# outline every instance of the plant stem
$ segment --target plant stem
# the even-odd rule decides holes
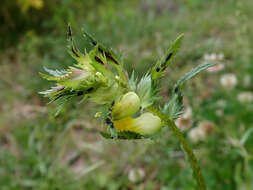
[[[205,183],[200,167],[191,147],[186,140],[183,135],[172,120],[171,120],[165,115],[156,109],[152,107],[148,107],[147,109],[151,112],[156,115],[171,128],[173,132],[179,140],[183,148],[187,155],[190,162],[191,166],[193,170],[193,176],[196,180],[198,185],[198,189],[201,190],[206,190],[206,186]]]

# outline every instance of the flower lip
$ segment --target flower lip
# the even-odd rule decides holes
[[[162,122],[160,118],[156,116],[149,112],[146,112],[140,116],[134,119],[135,118],[130,117],[124,118],[120,120],[114,121],[114,125],[117,131],[128,131],[137,133],[143,135],[152,135],[157,133],[161,130],[162,126]]]
[[[137,132],[140,134],[145,135],[151,135],[156,133],[159,132],[162,126],[162,122],[160,118],[157,116],[156,116],[149,112],[142,114],[141,116],[135,119],[132,126],[135,130]]]

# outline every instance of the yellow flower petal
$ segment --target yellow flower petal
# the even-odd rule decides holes
[[[143,135],[151,135],[156,133],[159,132],[162,126],[162,123],[160,118],[156,116],[151,113],[147,112],[136,118],[134,118],[128,117],[120,120],[114,121],[114,127],[115,127],[117,131],[128,131],[137,133]]]
[[[132,125],[134,121],[134,119],[130,117],[128,117],[123,119],[115,121],[114,122],[114,127],[115,127],[117,131],[133,131],[132,129]]]

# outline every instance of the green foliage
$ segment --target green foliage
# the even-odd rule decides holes
[[[183,38],[184,36],[182,33],[170,46],[166,53],[156,64],[152,69],[151,75],[153,80],[155,80],[163,76],[166,69],[171,62],[172,59],[175,55],[179,49]]]
[[[47,34],[56,28],[62,29],[66,25],[66,21],[71,21],[75,24],[77,24],[77,20],[72,18],[74,14],[83,16],[89,13],[86,11],[79,12],[74,10],[81,6],[86,10],[92,9],[96,9],[97,4],[102,4],[106,1],[102,0],[97,0],[84,2],[81,0],[56,1],[46,0],[2,0],[1,2],[0,21],[0,37],[1,35],[0,44],[0,48],[8,47],[12,47],[16,45],[26,34],[35,33],[39,35],[47,36]]]
[[[183,112],[183,104],[182,99],[183,101],[182,91],[182,87],[185,82],[192,78],[200,72],[209,68],[217,64],[218,63],[205,63],[203,64],[198,66],[191,71],[187,73],[181,78],[180,78],[174,86],[173,90],[172,91],[171,99],[168,103],[164,105],[163,112],[165,114],[171,119],[174,120],[178,118]]]
[[[192,78],[200,72],[213,66],[217,64],[218,63],[205,63],[203,64],[198,66],[191,71],[186,74],[181,78],[178,81],[175,85],[173,91],[174,94],[177,90],[180,90],[183,84],[188,80]]]

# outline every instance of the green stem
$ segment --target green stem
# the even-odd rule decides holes
[[[193,170],[193,175],[197,182],[199,190],[206,190],[206,186],[205,183],[200,167],[196,158],[194,154],[192,149],[188,143],[185,139],[183,135],[172,120],[171,120],[165,115],[156,109],[152,107],[148,107],[147,109],[154,114],[161,118],[161,120],[167,124],[172,130],[173,132],[179,140],[182,145],[182,146],[188,157],[192,168]]]

